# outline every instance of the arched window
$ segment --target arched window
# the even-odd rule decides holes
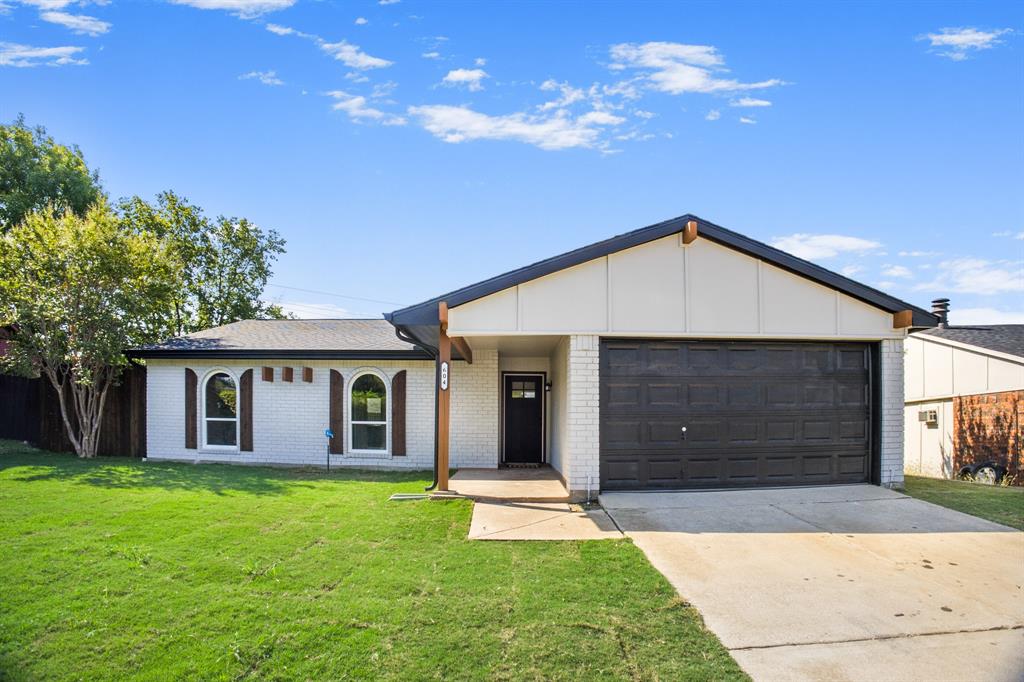
[[[357,375],[351,383],[350,418],[350,443],[353,452],[374,452],[378,453],[387,451],[387,390],[385,381],[375,373],[368,372]]]
[[[205,381],[203,393],[204,398],[203,421],[204,446],[214,448],[237,449],[238,443],[238,408],[236,382],[227,372],[219,371],[210,374]]]

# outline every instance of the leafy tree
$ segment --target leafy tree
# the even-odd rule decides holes
[[[110,387],[116,383],[127,362],[123,349],[157,340],[168,333],[166,314],[177,286],[177,265],[170,249],[154,233],[130,231],[106,203],[101,201],[80,218],[69,210],[60,215],[52,209],[31,213],[0,238],[0,323],[13,324],[14,330],[6,356],[2,360],[5,369],[28,375],[41,374],[53,385],[58,395],[61,414],[70,441],[79,457],[95,457],[104,405]]]
[[[274,230],[264,231],[246,219],[219,217],[212,221],[198,208],[172,192],[159,194],[155,206],[136,196],[121,202],[120,213],[126,225],[134,231],[151,233],[168,242],[179,264],[181,283],[169,313],[175,334],[182,334],[243,319],[284,317],[280,307],[263,302],[260,297],[272,272],[271,265],[284,250],[285,243]]]
[[[68,210],[79,216],[84,216],[90,206],[102,197],[98,174],[89,170],[78,147],[61,145],[48,135],[43,127],[29,128],[20,115],[12,125],[0,125],[0,234],[7,232],[11,227],[21,222],[30,212],[51,206],[61,213]]]

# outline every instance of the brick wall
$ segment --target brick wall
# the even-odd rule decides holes
[[[599,440],[599,337],[595,335],[574,335],[569,338],[566,378],[565,443],[565,458],[568,462],[567,486],[572,496],[576,499],[597,493],[600,485]]]
[[[881,445],[880,450],[881,486],[893,488],[902,488],[904,483],[904,358],[902,339],[881,340],[880,368],[881,378],[881,398],[880,413]]]
[[[1015,476],[1015,484],[1022,485],[1024,436],[1024,391],[1019,390],[977,395],[959,396],[953,398],[953,430],[954,450],[953,473],[957,472],[961,466],[993,460],[1007,467],[1009,474]]]
[[[326,464],[326,440],[323,434],[329,419],[329,369],[337,369],[345,379],[345,454],[331,455],[331,466],[361,466],[432,469],[434,452],[434,392],[435,370],[433,361],[380,361],[270,360],[258,362],[239,360],[219,362],[151,360],[147,383],[147,445],[149,458],[263,464],[320,465]],[[253,368],[253,452],[230,452],[184,448],[184,367],[192,368],[199,377],[201,391],[204,378],[215,368],[225,369],[237,378],[247,369]],[[498,466],[499,390],[498,354],[496,350],[474,352],[474,363],[452,362],[450,463],[454,466],[491,467]],[[369,369],[387,378],[388,387],[395,372],[407,370],[406,405],[407,456],[391,458],[390,454],[349,455],[349,384],[358,373]],[[281,381],[281,367],[294,367],[295,379],[290,383]],[[314,368],[313,383],[301,382],[301,366]],[[274,367],[274,382],[261,381],[262,366]],[[388,439],[391,443],[390,399]],[[202,435],[201,416],[197,433]]]
[[[274,360],[260,361],[231,360],[220,362],[151,360],[147,366],[147,457],[154,459],[196,460],[256,464],[322,465],[326,463],[326,440],[323,434],[329,419],[329,369],[335,369],[342,373],[346,388],[346,427],[344,437],[348,444],[348,386],[355,375],[364,369],[373,370],[390,379],[401,369],[407,370],[406,408],[407,456],[331,454],[331,466],[382,466],[402,468],[431,469],[433,461],[434,399],[434,363],[430,361],[379,361]],[[253,392],[253,452],[228,452],[200,449],[192,450],[184,448],[184,369],[186,365],[197,373],[202,391],[204,377],[218,367],[237,377],[248,368],[254,369]],[[295,380],[290,383],[281,381],[281,367],[295,367]],[[264,382],[261,378],[261,366],[274,367],[275,382]],[[313,367],[313,383],[302,382],[300,367]],[[391,422],[389,418],[388,441],[390,445]],[[390,418],[391,401],[386,405]],[[203,434],[200,422],[198,433]],[[202,400],[198,404],[201,413]]]
[[[499,462],[500,376],[497,350],[481,350],[473,352],[473,363],[453,362],[450,381],[451,401],[450,442],[449,450],[451,466],[496,468]]]

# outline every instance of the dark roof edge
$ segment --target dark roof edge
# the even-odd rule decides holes
[[[938,319],[928,311],[775,248],[702,219],[691,214],[685,215],[648,226],[561,254],[425,301],[384,315],[385,319],[398,326],[436,323],[436,308],[439,301],[446,301],[450,307],[455,307],[513,286],[598,258],[680,232],[689,220],[697,221],[699,238],[706,238],[851,296],[866,303],[893,313],[908,309],[913,311],[913,328],[935,327]]]
[[[368,360],[431,360],[432,356],[424,351],[416,349],[402,350],[290,350],[226,349],[130,349],[124,353],[130,358],[157,359],[333,359]]]

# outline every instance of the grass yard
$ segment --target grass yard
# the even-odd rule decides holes
[[[1024,488],[993,486],[964,481],[956,481],[914,476],[905,476],[906,493],[916,498],[1019,529],[1024,531]]]
[[[472,508],[468,501],[388,502],[390,493],[422,491],[423,473],[335,472],[143,462],[112,458],[84,461],[0,440],[0,680],[183,679],[655,679],[720,680],[745,678],[726,650],[629,541],[476,543],[465,540]]]

